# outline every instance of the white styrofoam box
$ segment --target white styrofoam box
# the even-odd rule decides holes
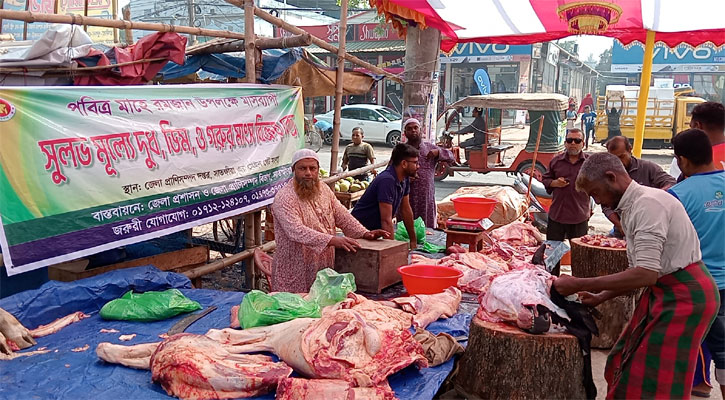
[[[674,79],[670,78],[655,78],[654,81],[654,87],[659,89],[660,88],[673,88],[674,83]]]

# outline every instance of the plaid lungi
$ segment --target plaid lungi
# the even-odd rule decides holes
[[[689,398],[691,391],[698,349],[716,315],[720,302],[718,289],[712,277],[703,263],[698,262],[676,272],[660,277],[655,284],[644,291],[634,311],[633,316],[610,352],[605,370],[605,378],[608,384],[607,398],[626,398],[630,399],[653,398]]]

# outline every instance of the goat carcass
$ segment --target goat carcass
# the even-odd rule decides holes
[[[538,315],[537,306],[541,306],[569,321],[567,313],[551,301],[550,294],[551,285],[554,279],[549,273],[531,264],[529,268],[524,268],[508,272],[493,279],[486,292],[479,297],[480,306],[477,313],[477,317],[489,321],[496,322],[505,321],[514,323],[522,329],[533,329],[534,318]]]
[[[416,328],[425,328],[432,322],[442,317],[448,318],[456,314],[462,297],[461,291],[455,287],[449,287],[444,292],[430,295],[417,295],[406,297],[395,298],[392,301],[405,311],[414,314],[413,323]]]
[[[159,383],[169,394],[183,399],[236,398],[251,397],[267,393],[275,389],[280,380],[289,376],[293,369],[281,362],[275,362],[271,357],[263,355],[243,355],[230,352],[233,348],[221,344],[205,336],[182,333],[170,337],[161,343],[150,343],[132,346],[115,345],[108,343],[100,343],[97,349],[98,356],[105,361],[141,369],[150,369],[152,373],[152,381]]]
[[[371,387],[365,388],[357,387],[353,387],[350,382],[332,379],[314,379],[292,378],[285,378],[279,383],[276,395],[276,400],[316,400],[320,399],[331,400],[390,400],[395,399],[394,392],[388,387]]]
[[[253,328],[240,331],[227,328],[222,330],[210,330],[206,335],[219,342],[235,346],[235,352],[252,352],[269,351],[274,353],[299,373],[309,378],[343,379],[361,387],[379,386],[390,375],[407,366],[415,363],[420,367],[427,367],[427,362],[420,344],[415,341],[408,330],[381,329],[369,323],[358,313],[353,310],[342,309],[325,313],[320,319],[310,319],[302,318],[271,326]]]

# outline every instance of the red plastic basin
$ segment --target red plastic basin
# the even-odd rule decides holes
[[[417,264],[398,267],[398,271],[401,275],[404,286],[409,294],[433,294],[442,292],[450,286],[457,286],[458,279],[464,274],[453,268],[442,266]]]
[[[452,199],[455,210],[459,217],[469,219],[475,219],[477,220],[489,217],[493,212],[495,205],[499,202],[495,199],[485,198],[483,197],[461,196]]]

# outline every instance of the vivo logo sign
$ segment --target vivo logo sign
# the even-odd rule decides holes
[[[452,57],[459,56],[473,56],[496,55],[531,55],[531,45],[515,45],[493,44],[469,43],[459,43],[456,47],[451,55]]]
[[[679,60],[683,60],[689,57],[699,60],[710,60],[713,56],[714,52],[711,48],[705,47],[699,47],[694,49],[687,47],[680,47],[673,49],[658,47],[654,49],[654,57],[656,60],[659,55],[664,60],[668,60],[672,58],[675,58]]]
[[[723,64],[725,60],[725,49],[717,51],[709,47],[700,46],[694,49],[687,46],[679,46],[675,48],[655,47],[653,55],[653,63],[656,64]],[[615,41],[612,54],[612,64],[642,64],[642,60],[644,55],[644,49],[636,44],[628,49],[624,49],[619,42]]]

